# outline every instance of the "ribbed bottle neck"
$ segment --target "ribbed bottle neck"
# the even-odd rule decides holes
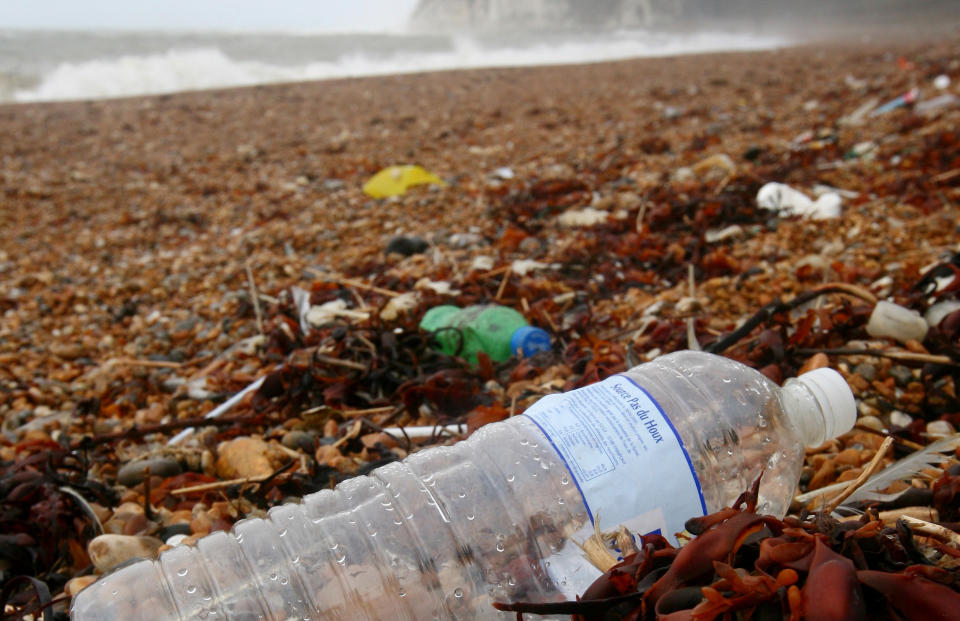
[[[810,387],[794,378],[787,381],[782,388],[780,398],[784,413],[797,431],[801,440],[805,446],[812,447],[822,445],[827,439],[827,423],[823,409]]]

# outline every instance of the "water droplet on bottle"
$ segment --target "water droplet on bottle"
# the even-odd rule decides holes
[[[466,519],[469,521],[473,521],[475,519],[475,515],[471,513],[466,515]]]
[[[454,590],[453,594],[455,598],[462,598],[464,594],[464,591],[460,588],[459,587]]]
[[[189,573],[187,568],[182,568],[177,571],[177,575],[181,577],[185,576]]]
[[[189,594],[194,594],[197,590],[197,586],[195,585],[190,585],[186,588],[186,592]]]
[[[551,562],[549,561],[545,561],[545,565],[546,567],[550,567],[551,566]]]
[[[293,564],[299,564],[301,561],[301,559],[299,555],[295,555],[291,562]]]
[[[281,585],[287,585],[289,581],[286,577],[284,577],[279,580],[279,581]]]
[[[511,474],[507,476],[506,479],[508,482],[514,482],[516,477],[515,476],[514,474]]]
[[[404,590],[400,590],[397,595],[401,598],[405,598],[407,594]]]
[[[511,587],[516,586],[517,582],[512,576],[508,578],[507,584]]]
[[[558,497],[557,501],[558,505],[564,505],[565,503],[563,498],[562,497]]]
[[[465,491],[462,491],[458,492],[458,497],[462,499],[466,497],[466,495],[467,495]]]
[[[503,543],[502,542],[498,542],[496,545],[496,550],[499,552],[503,552],[505,548]]]
[[[721,380],[724,383],[730,383],[734,380],[730,379],[732,378],[726,377]]]
[[[119,590],[115,589],[111,591],[111,595],[113,596],[117,596],[118,595],[118,591]]]
[[[561,479],[560,481],[561,485],[568,485],[570,481],[569,480],[569,479],[565,474]]]
[[[278,579],[278,575],[274,572],[269,575],[269,579],[272,581],[276,581]]]
[[[395,525],[400,526],[404,523],[400,520],[394,520],[393,523]]]
[[[526,446],[530,443],[529,442],[526,438],[520,440],[521,447],[522,446]]]
[[[278,532],[278,536],[280,537],[284,537],[287,533],[287,529],[280,529]]]
[[[236,537],[236,542],[239,544],[243,543],[243,535],[241,534],[237,534]]]

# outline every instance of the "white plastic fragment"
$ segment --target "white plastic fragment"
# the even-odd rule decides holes
[[[960,300],[944,300],[933,305],[928,308],[924,316],[927,323],[930,327],[937,327],[943,319],[948,315],[960,310]]]
[[[411,439],[419,439],[428,438],[441,435],[445,433],[454,434],[461,434],[466,432],[467,428],[466,424],[451,424],[449,425],[439,425],[409,426],[401,428],[397,427],[392,427],[384,428],[383,432],[397,439],[403,440],[405,436]]]
[[[557,218],[558,223],[562,226],[571,228],[588,227],[606,222],[610,214],[606,211],[596,209],[592,207],[586,207],[582,209],[571,209],[566,211]]]
[[[890,302],[881,301],[876,304],[866,327],[867,334],[875,338],[891,338],[904,343],[909,340],[923,341],[929,328],[927,322],[918,312]]]
[[[548,264],[534,260],[526,259],[520,259],[514,261],[511,265],[511,269],[512,273],[522,276],[524,276],[532,271],[548,268]]]
[[[380,318],[386,321],[390,321],[394,320],[404,313],[416,309],[419,303],[419,294],[415,292],[409,292],[393,297],[392,297],[380,313]]]
[[[425,277],[418,280],[414,285],[414,289],[419,290],[430,290],[440,295],[451,295],[455,296],[461,293],[459,290],[453,288],[451,284],[447,281],[433,281]]]
[[[760,208],[778,212],[778,214],[786,216],[799,216],[816,220],[831,219],[839,217],[841,213],[842,199],[836,192],[828,192],[823,194],[815,201],[811,200],[807,195],[787,185],[781,183],[771,182],[763,186],[757,194],[757,204]]]
[[[486,271],[492,269],[495,263],[493,257],[482,255],[478,255],[473,258],[470,269],[473,270]]]
[[[729,239],[742,237],[744,230],[740,225],[734,224],[721,229],[714,229],[706,231],[704,238],[707,243],[714,243],[724,241]]]
[[[934,79],[933,83],[936,88],[942,90],[948,88],[950,85],[951,81],[949,76],[945,74],[940,74]]]

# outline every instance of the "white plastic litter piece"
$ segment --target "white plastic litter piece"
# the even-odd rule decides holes
[[[557,222],[562,226],[573,228],[588,227],[606,222],[610,214],[606,211],[596,209],[592,207],[587,207],[582,209],[571,209],[563,213],[557,218]]]
[[[867,334],[875,338],[891,338],[901,342],[912,340],[923,341],[929,328],[928,323],[918,312],[890,302],[881,301],[876,304],[866,327]]]
[[[946,300],[937,303],[929,307],[925,313],[924,318],[930,327],[937,327],[945,317],[953,312],[960,311],[960,301],[956,300]]]
[[[841,214],[842,198],[837,192],[828,192],[823,194],[815,201],[811,200],[807,195],[785,184],[772,182],[763,186],[757,194],[757,204],[760,208],[775,211],[784,216],[799,216],[818,220],[838,218]]]

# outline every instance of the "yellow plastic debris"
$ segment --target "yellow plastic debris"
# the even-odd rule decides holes
[[[401,165],[386,168],[378,172],[364,184],[363,191],[368,195],[375,198],[383,198],[403,194],[412,186],[424,184],[432,184],[446,186],[445,182],[434,174],[417,165]]]

